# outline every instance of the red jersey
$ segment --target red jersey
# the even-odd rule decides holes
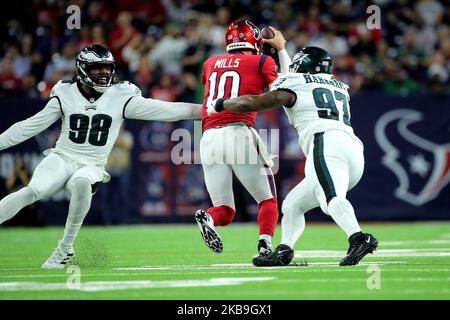
[[[244,95],[255,95],[263,93],[278,76],[276,70],[276,66],[274,60],[270,57],[266,55],[250,55],[239,53],[231,53],[220,56],[211,57],[204,62],[201,81],[205,86],[205,93],[202,111],[202,125],[203,131],[213,127],[225,125],[234,122],[243,122],[253,127],[257,113],[253,112],[242,114],[233,113],[226,110],[216,114],[208,115],[206,111],[206,107],[207,103],[215,99],[222,98],[226,99]]]

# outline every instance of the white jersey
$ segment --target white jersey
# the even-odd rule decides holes
[[[285,74],[281,74],[275,82],[271,85],[271,90],[286,90],[292,92],[296,95],[296,101],[293,106],[284,108],[290,123],[297,129],[299,136],[299,142],[304,154],[308,154],[310,144],[315,133],[333,130],[339,130],[347,132],[362,144],[359,139],[355,136],[350,123],[351,116],[349,103],[350,99],[348,92],[348,86],[339,80],[331,79],[333,75],[327,74],[316,74],[289,73]]]
[[[60,82],[56,84],[52,90],[50,99],[42,111],[31,117],[12,126],[0,136],[0,150],[13,146],[39,133],[61,118],[62,122],[61,132],[55,147],[46,153],[55,152],[82,164],[104,167],[118,134],[122,123],[124,119],[156,120],[165,121],[175,121],[185,119],[199,119],[201,115],[201,105],[186,103],[175,103],[143,98],[138,87],[128,82],[121,82],[113,85],[96,100],[87,100],[79,90],[76,82]]]

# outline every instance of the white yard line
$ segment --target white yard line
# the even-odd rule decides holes
[[[443,245],[450,244],[450,239],[442,239],[438,240],[414,240],[394,241],[386,241],[380,242],[380,246],[384,247],[387,246],[393,246],[393,247],[398,246],[402,246],[423,245]]]
[[[385,249],[387,250],[380,249],[374,252],[372,256],[378,258],[413,257],[439,257],[450,256],[450,248],[435,248],[431,249],[425,248],[427,249]],[[339,250],[304,250],[300,251],[295,251],[295,258],[341,258],[345,256],[346,252]]]
[[[293,265],[286,267],[269,267],[261,268],[255,267],[251,264],[229,264],[195,265],[169,265],[147,266],[117,267],[111,270],[138,271],[158,271],[158,274],[169,274],[163,271],[174,271],[182,270],[186,271],[209,270],[217,270],[220,274],[219,270],[230,270],[225,272],[232,272],[231,269],[247,269],[246,273],[263,272],[265,270],[290,268],[294,270],[299,269],[303,271],[311,271],[328,272],[328,270],[309,268],[297,265]],[[443,257],[450,256],[450,248],[437,248],[431,249],[425,248],[423,249],[400,249],[378,250],[367,257],[374,258],[420,257]],[[336,250],[303,250],[295,252],[295,257],[304,259],[315,258],[341,258],[346,255],[344,251]],[[429,265],[430,263],[422,261],[376,261],[361,262],[356,268],[372,265],[404,264],[415,265]],[[0,278],[4,278],[59,277],[67,277],[66,274],[40,274],[31,275],[16,275],[0,274]],[[308,262],[308,267],[339,267],[338,261],[325,261],[323,262]],[[102,273],[104,274],[96,273],[90,274],[88,273],[84,276],[124,276],[141,275],[141,273],[118,273],[114,274]],[[42,271],[38,268],[3,268],[0,272],[17,271],[33,271],[37,272]],[[426,269],[432,271],[436,270],[449,271],[448,267],[447,269]],[[294,263],[301,263],[301,261],[294,261]],[[170,274],[177,274],[175,271]],[[84,269],[89,271],[89,268]],[[415,271],[416,269],[410,270]]]
[[[366,272],[366,267],[372,264],[382,267],[387,264],[383,262],[374,262],[372,263],[361,263],[357,266],[353,267],[339,267],[336,263],[333,265],[324,265],[324,267],[334,267],[327,269],[320,269],[316,268],[291,266],[287,267],[261,268],[245,268],[245,271],[240,266],[234,270],[227,268],[217,269],[219,268],[210,269],[208,274],[223,275],[232,275],[252,274],[261,275],[267,273],[272,275],[275,268],[284,269],[294,273],[335,273],[337,267],[342,275],[349,274],[353,276],[355,272]],[[199,269],[191,265],[192,269],[179,269],[161,270],[154,267],[133,267],[129,269],[121,268],[122,271],[143,271],[138,273],[105,273],[101,274],[97,273],[82,273],[80,278],[85,279],[91,277],[129,277],[138,276],[142,277],[157,276],[188,276],[186,275],[198,276],[200,271],[205,269]],[[450,274],[450,268],[445,268],[440,267],[436,268],[394,269],[381,269],[382,272],[391,273],[397,272],[434,273],[442,273],[446,272]],[[25,279],[48,278],[68,278],[71,274],[27,274],[25,275],[1,275],[0,279],[17,279],[23,278]],[[0,283],[5,282],[2,280]]]
[[[72,282],[70,288],[67,283],[18,282],[0,282],[0,292],[22,291],[58,291],[67,290],[87,292],[113,291],[120,290],[167,288],[196,287],[226,286],[239,285],[249,282],[271,281],[277,279],[274,277],[227,277],[225,278],[215,278],[200,280],[160,280],[156,281],[150,280],[104,281],[80,282],[77,287]],[[298,282],[303,283],[341,283],[362,282],[359,278],[350,277],[344,278],[324,279],[320,278],[312,279],[299,279]],[[390,283],[395,282],[410,283],[423,282],[450,281],[450,277],[445,278],[417,277],[406,278],[389,278]],[[422,289],[408,289],[399,291],[399,293],[409,294],[431,292],[450,293],[449,289],[430,289],[424,288]],[[277,280],[277,283],[286,282],[291,283],[297,281],[291,279],[287,280]],[[313,292],[312,290],[301,290],[302,294]],[[393,292],[396,290],[383,290],[383,293],[389,292]],[[359,290],[363,293],[367,293],[369,290]],[[344,292],[349,293],[354,290],[346,291]],[[324,293],[318,290],[317,293]]]
[[[29,282],[0,282],[0,291],[41,291],[70,290],[88,292],[110,291],[121,290],[140,289],[163,288],[197,287],[223,286],[238,285],[248,282],[270,281],[277,278],[271,277],[253,277],[243,278],[245,277],[233,278],[228,277],[226,278],[214,278],[202,280],[168,280],[154,281],[150,280],[122,281],[107,281],[81,282],[77,285],[70,283],[51,283]]]
[[[115,270],[138,270],[142,271],[161,270],[203,270],[226,269],[238,269],[242,268],[247,269],[263,270],[274,269],[299,268],[303,268],[306,266],[296,265],[285,266],[269,267],[256,267],[251,264],[214,264],[212,265],[176,265],[154,266],[128,267],[122,267],[112,268]],[[377,265],[396,264],[405,264],[409,262],[403,261],[397,261],[393,262],[389,261],[382,261],[376,262],[373,261],[369,262],[361,262],[359,266]],[[307,265],[312,266],[339,267],[338,262],[308,262]]]

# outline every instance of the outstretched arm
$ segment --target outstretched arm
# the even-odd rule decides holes
[[[208,106],[208,113],[216,113],[225,110],[236,113],[241,113],[262,111],[281,107],[282,106],[290,107],[296,102],[296,96],[293,92],[284,90],[275,90],[259,95],[248,95],[225,100],[223,99],[218,99],[212,102],[213,106]]]
[[[52,124],[61,117],[61,110],[58,98],[53,96],[47,103],[43,110],[29,118],[13,125],[0,135],[0,151],[18,144],[38,134],[49,127]]]
[[[202,105],[189,103],[177,102],[169,102],[148,98],[144,98],[140,96],[135,96],[130,99],[124,108],[123,115],[125,119],[150,120],[161,121],[165,121],[169,122],[174,121],[190,119],[200,119],[201,115]]]
[[[280,67],[280,73],[288,73],[289,71],[289,67],[292,63],[292,62],[285,48],[285,45],[286,41],[284,37],[280,31],[275,28],[271,26],[268,27],[272,30],[273,34],[274,32],[274,37],[271,39],[262,39],[263,43],[267,43],[277,49]]]

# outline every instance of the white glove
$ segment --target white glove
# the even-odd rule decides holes
[[[222,108],[221,110],[217,110],[216,108],[216,104],[218,100],[222,100],[223,101],[223,99],[213,99],[207,106],[207,110],[206,110],[208,115],[210,115],[218,113],[222,111],[223,109],[223,103],[222,104]]]

